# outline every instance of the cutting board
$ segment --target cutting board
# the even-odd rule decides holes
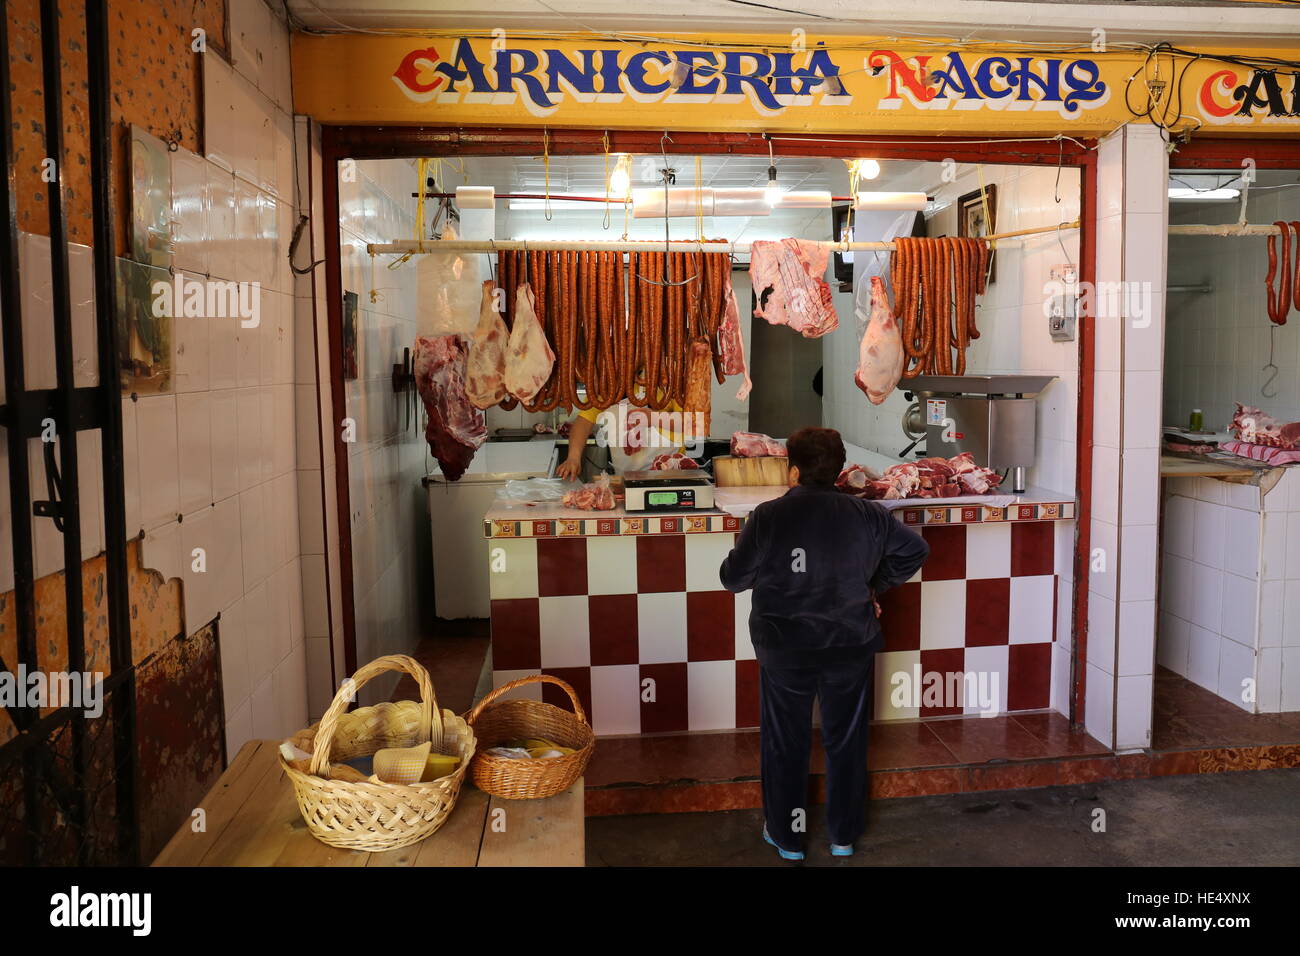
[[[713,457],[715,485],[720,487],[765,486],[784,486],[788,484],[788,458],[775,456],[750,458],[729,456]]]

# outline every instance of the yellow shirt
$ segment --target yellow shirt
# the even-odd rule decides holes
[[[630,456],[624,456],[621,441],[614,436],[607,436],[612,454],[629,459],[617,470],[645,470],[656,455],[672,452],[685,453],[680,418],[669,421],[667,428],[656,428],[663,441],[652,446],[638,449]],[[607,414],[617,417],[619,405],[607,409],[593,408],[580,411],[578,416],[594,424],[600,424],[600,416]],[[672,400],[662,412],[681,413],[683,409],[678,402]],[[630,406],[623,415],[627,416],[636,411],[643,411],[652,416],[658,414],[653,410]],[[609,425],[616,425],[618,421],[612,422],[606,421]],[[644,395],[643,387],[638,396]]]

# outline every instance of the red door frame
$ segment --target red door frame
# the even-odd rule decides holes
[[[602,151],[639,153],[768,155],[768,151],[787,156],[894,159],[918,161],[1079,167],[1082,172],[1080,219],[1080,282],[1095,283],[1097,180],[1095,141],[1064,139],[958,139],[777,133],[769,140],[759,133],[490,127],[322,126],[323,200],[325,218],[327,307],[335,449],[345,658],[348,674],[357,670],[347,450],[338,424],[346,415],[341,342],[342,314],[337,162],[345,160],[477,155],[539,155],[545,149],[552,155],[599,155]],[[1086,687],[1088,560],[1090,537],[1095,316],[1083,314],[1078,329],[1079,365],[1076,483],[1077,506],[1070,723],[1081,725]]]

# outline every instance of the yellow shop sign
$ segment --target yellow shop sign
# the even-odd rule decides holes
[[[1137,118],[1125,97],[1135,97],[1129,78],[1144,68],[1141,53],[1046,54],[935,46],[919,52],[886,40],[837,38],[833,41],[749,38],[704,42],[697,37],[647,44],[597,39],[511,39],[495,37],[442,36],[429,38],[295,35],[293,52],[296,107],[329,124],[391,123],[435,125],[528,125],[666,129],[945,134],[967,132],[1095,135]],[[1205,58],[1178,70],[1184,112],[1175,128],[1224,127],[1229,132],[1300,130],[1297,74],[1247,68]]]

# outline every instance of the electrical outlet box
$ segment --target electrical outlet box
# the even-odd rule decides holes
[[[1078,298],[1073,293],[1051,296],[1048,305],[1048,312],[1049,334],[1053,341],[1062,342],[1074,341],[1076,336],[1076,325]]]

